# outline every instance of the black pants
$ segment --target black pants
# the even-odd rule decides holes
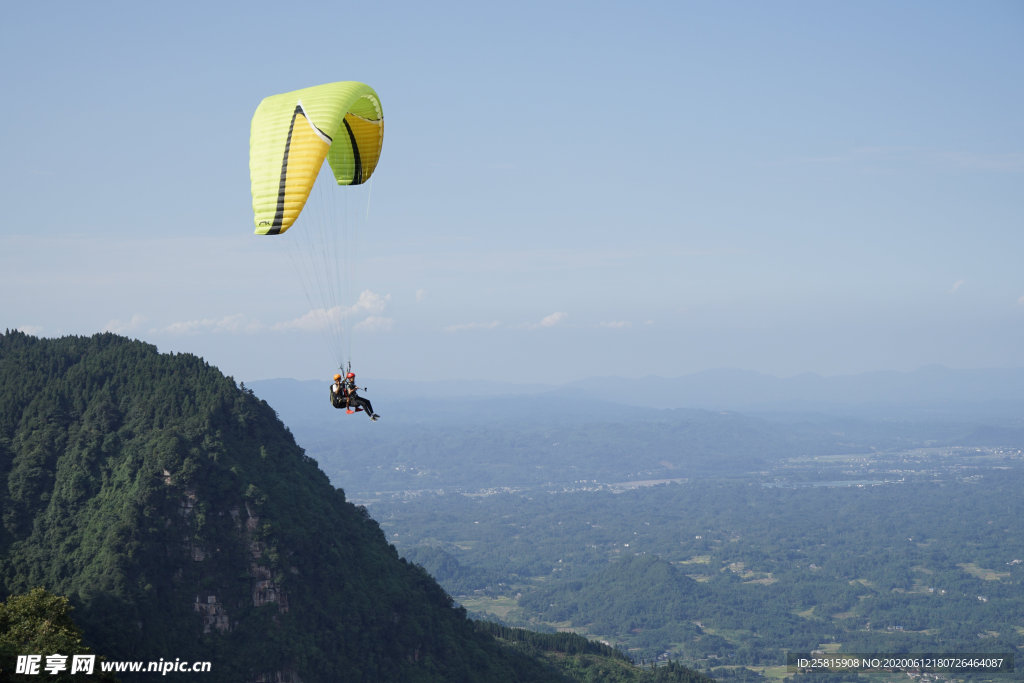
[[[374,414],[370,401],[367,399],[357,395],[353,395],[349,397],[349,407],[353,410],[359,407],[363,408],[366,413],[371,416]]]

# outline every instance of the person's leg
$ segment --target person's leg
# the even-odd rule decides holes
[[[369,400],[365,398],[362,398],[362,402],[364,406],[364,409],[371,417],[375,415],[371,404]]]
[[[372,406],[369,400],[360,396],[356,396],[352,401],[353,405],[357,406],[362,407],[367,414],[372,417],[374,416]]]

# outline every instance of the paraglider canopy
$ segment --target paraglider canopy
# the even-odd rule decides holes
[[[355,81],[346,81],[307,88],[266,98],[261,102],[252,119],[250,143],[250,171],[256,234],[273,235],[284,233],[296,221],[305,204],[326,157],[338,185],[358,185],[368,181],[377,166],[383,144],[383,117],[379,97],[370,86]]]
[[[298,222],[290,237],[272,241],[275,247],[288,254],[312,310],[293,325],[300,328],[311,322],[320,329],[340,369],[351,356],[351,317],[357,310],[362,294],[358,286],[360,233],[368,223],[371,185],[366,183],[376,170],[383,144],[383,118],[380,98],[370,85],[349,81],[316,86],[265,98],[256,110],[251,122],[250,173],[256,235],[281,235]]]

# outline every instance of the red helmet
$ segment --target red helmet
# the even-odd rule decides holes
[[[349,379],[353,379],[355,378],[355,374],[351,372],[350,372],[345,376]]]

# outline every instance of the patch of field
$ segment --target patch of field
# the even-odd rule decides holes
[[[493,598],[485,597],[464,597],[457,601],[468,610],[479,612],[489,612],[503,619],[507,617],[509,613],[517,607],[515,599],[508,597]]]
[[[723,568],[723,572],[727,568],[737,575],[746,582],[748,582],[758,578],[764,578],[765,574],[746,569],[745,564],[741,562],[734,562]],[[770,577],[770,573],[766,576]]]
[[[922,572],[930,575],[934,573],[933,571],[926,568],[922,566],[914,566],[910,568],[914,571]]]
[[[795,675],[787,673],[787,667],[783,665],[784,666],[766,667],[760,669],[766,678],[781,679]],[[749,667],[753,670],[759,670],[755,667]]]
[[[819,644],[817,649],[825,653],[834,653],[838,652],[841,647],[842,643],[822,643],[824,644]]]
[[[679,564],[709,564],[711,557],[710,555],[703,555],[701,556],[696,556],[686,561],[680,561]]]
[[[787,461],[793,463],[834,462],[843,462],[874,457],[878,455],[877,453],[867,453],[865,454],[839,455],[832,455],[810,456],[798,458],[791,458]]]
[[[709,581],[711,577],[709,575],[701,574],[687,574],[688,577],[696,581],[700,582],[704,582]]]
[[[778,582],[776,578],[769,576],[770,577],[753,580],[742,582],[745,584],[750,584],[769,585]]]
[[[607,485],[610,487],[624,490],[644,487],[648,487],[671,483],[683,483],[687,482],[687,478],[672,478],[668,479],[647,480],[630,482],[618,482]]]
[[[849,585],[854,585],[858,583],[866,587],[873,588],[875,584],[865,579],[856,579],[849,581]]]
[[[832,615],[833,618],[838,619],[844,619],[856,617],[856,613],[852,612],[842,612],[840,613],[836,613]]]
[[[813,607],[802,612],[798,612],[794,611],[793,613],[801,617],[809,619],[813,617]]]
[[[991,570],[978,567],[975,563],[959,563],[956,565],[973,576],[987,581],[998,580],[1011,576],[1009,572],[1001,573]]]

